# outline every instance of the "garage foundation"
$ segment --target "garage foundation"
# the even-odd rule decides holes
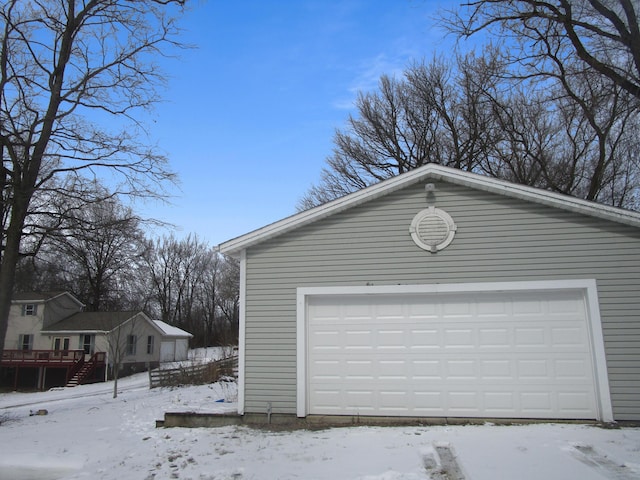
[[[616,424],[603,424],[594,420],[582,419],[506,419],[446,417],[391,417],[369,416],[340,416],[312,415],[302,418],[287,414],[272,414],[269,418],[266,414],[252,413],[242,415],[186,412],[166,412],[163,420],[156,420],[156,427],[209,428],[213,428],[236,425],[263,428],[308,429],[360,426],[387,426],[391,427],[404,426],[472,425],[494,424],[499,425],[509,425],[543,423],[585,424],[589,425],[614,426]]]

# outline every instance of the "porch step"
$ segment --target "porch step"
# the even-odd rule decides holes
[[[90,362],[84,364],[79,371],[75,373],[73,377],[67,382],[66,387],[74,387],[80,385],[82,380],[86,377],[88,371],[92,369],[92,365]]]
[[[90,360],[82,364],[77,372],[68,381],[66,386],[73,387],[85,383],[85,379],[91,375],[98,368],[105,367],[106,352],[97,352],[92,355]]]

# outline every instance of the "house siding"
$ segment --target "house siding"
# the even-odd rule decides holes
[[[65,317],[81,310],[81,305],[68,295],[60,295],[60,296],[44,300],[40,299],[28,300],[24,300],[12,303],[9,316],[4,348],[9,350],[16,349],[20,349],[19,338],[21,334],[30,334],[34,335],[34,340],[32,348],[36,350],[53,349],[51,336],[41,336],[40,331],[45,328]],[[22,311],[24,306],[29,304],[37,305],[36,315],[23,315]],[[72,343],[74,349],[77,343]]]
[[[436,185],[434,205],[450,214],[457,226],[456,237],[448,248],[435,254],[423,251],[414,244],[409,233],[409,226],[414,216],[428,206],[423,183],[415,184],[260,243],[246,251],[245,413],[265,413],[270,402],[274,413],[296,413],[296,287],[317,286],[382,285],[521,281],[595,278],[597,282],[614,416],[616,420],[640,420],[640,232],[637,228],[440,181]]]
[[[161,336],[157,329],[153,327],[149,321],[144,318],[138,317],[134,317],[133,319],[125,323],[121,327],[114,329],[104,341],[104,351],[108,352],[108,356],[119,355],[120,365],[131,364],[145,365],[147,363],[158,363],[160,355]],[[128,335],[136,335],[136,351],[135,355],[130,355],[126,353]],[[147,336],[155,336],[154,349],[151,354],[147,354]],[[113,359],[109,357],[108,362],[112,363]]]
[[[40,333],[42,325],[42,315],[43,305],[38,305],[38,311],[36,315],[30,316],[22,316],[22,304],[18,304],[11,306],[4,346],[4,350],[16,350],[21,349],[19,342],[20,336],[29,334],[34,335],[34,339],[32,347],[34,350],[50,348],[50,341],[41,338]]]

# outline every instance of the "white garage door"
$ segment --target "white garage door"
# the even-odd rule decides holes
[[[161,342],[160,362],[171,362],[176,360],[176,345],[175,341],[171,340],[172,341],[165,341]]]
[[[556,292],[521,292],[391,295],[328,295],[308,297],[307,322],[307,388],[308,410],[311,414],[522,418],[597,418],[597,411],[593,359],[583,291],[564,290]]]

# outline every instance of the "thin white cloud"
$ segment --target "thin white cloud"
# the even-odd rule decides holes
[[[379,84],[380,76],[385,75],[395,77],[401,77],[410,60],[414,57],[408,52],[403,52],[392,57],[385,53],[380,53],[374,57],[362,61],[356,68],[355,74],[348,86],[344,96],[333,101],[332,106],[337,109],[344,110],[349,110],[353,109],[355,100],[359,92],[370,92],[376,90]]]

